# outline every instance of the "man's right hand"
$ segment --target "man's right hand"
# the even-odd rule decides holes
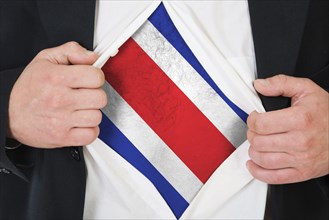
[[[89,144],[96,139],[99,133],[99,126],[102,116],[100,109],[104,107],[107,103],[107,97],[105,93],[101,88],[104,83],[104,73],[98,68],[91,66],[98,57],[95,53],[88,51],[75,42],[70,42],[57,47],[44,50],[39,53],[25,69],[16,82],[11,93],[9,103],[9,125],[8,132],[11,137],[26,145],[43,148],[54,148],[64,146],[77,146]]]

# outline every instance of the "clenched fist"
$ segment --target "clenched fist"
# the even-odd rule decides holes
[[[284,109],[263,113],[259,113],[255,112],[251,113],[247,121],[249,129],[247,135],[250,144],[249,153],[251,159],[247,164],[249,170],[254,177],[265,182],[272,184],[281,184],[299,182],[323,176],[329,173],[329,130],[328,107],[329,97],[328,93],[309,79],[291,77],[283,75],[276,76],[263,80],[256,80],[254,84],[257,91],[266,96],[282,96],[291,97],[291,107]]]
[[[9,135],[20,142],[33,147],[52,148],[64,146],[77,146],[89,144],[99,135],[99,125],[102,115],[100,109],[104,107],[107,103],[107,97],[105,93],[101,88],[104,83],[104,73],[98,68],[91,66],[98,57],[95,53],[88,51],[75,42],[69,42],[61,46],[41,51],[24,70],[13,87],[10,97],[9,106]]]

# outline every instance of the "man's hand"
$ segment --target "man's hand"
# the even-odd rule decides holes
[[[285,109],[264,113],[252,112],[247,121],[249,129],[247,135],[250,144],[249,155],[251,160],[247,162],[247,166],[251,174],[256,178],[262,181],[272,184],[280,184],[298,182],[318,177],[323,176],[329,173],[328,114],[328,103],[329,97],[327,92],[308,79],[290,77],[283,75],[279,75],[265,80],[256,80],[254,84],[256,90],[260,93],[266,96],[280,96],[291,97],[291,107]]]
[[[76,146],[89,144],[99,135],[99,125],[102,115],[99,109],[105,106],[107,102],[107,98],[105,93],[101,88],[104,82],[104,74],[100,69],[90,66],[95,62],[98,57],[95,53],[88,51],[75,42],[70,42],[58,47],[44,50],[40,52],[24,70],[13,87],[10,97],[9,106],[9,135],[13,138],[24,144],[36,147],[54,148],[64,146]]]

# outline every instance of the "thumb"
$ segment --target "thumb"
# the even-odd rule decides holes
[[[55,64],[70,65],[70,64],[79,65],[91,65],[97,60],[98,56],[96,53],[87,50],[76,42],[72,41],[64,44],[57,47],[46,49],[40,52],[35,58],[35,60],[45,59]]]
[[[309,90],[309,80],[305,78],[301,78],[293,77],[281,74],[269,78],[263,79],[258,79],[254,81],[254,86],[256,90],[256,91],[265,96],[275,96],[294,97],[299,96]]]

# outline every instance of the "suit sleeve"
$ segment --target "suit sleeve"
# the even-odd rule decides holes
[[[313,81],[324,89],[328,92],[329,92],[329,77],[328,79],[329,73],[329,64],[328,63],[322,70],[317,73],[312,75],[310,78]]]
[[[316,83],[328,92],[329,92],[329,77],[328,79],[329,73],[329,65],[327,65],[327,66],[317,73],[312,75],[310,78],[310,79]],[[326,197],[329,201],[329,175],[327,175],[316,179],[317,183],[322,191],[326,196]]]
[[[13,173],[21,178],[25,179],[25,177],[16,167],[12,162],[8,156],[5,148],[6,142],[6,136],[8,124],[8,109],[9,99],[12,88],[20,74],[24,68],[22,67],[13,69],[0,71],[0,89],[1,93],[0,98],[0,169],[5,173]]]

